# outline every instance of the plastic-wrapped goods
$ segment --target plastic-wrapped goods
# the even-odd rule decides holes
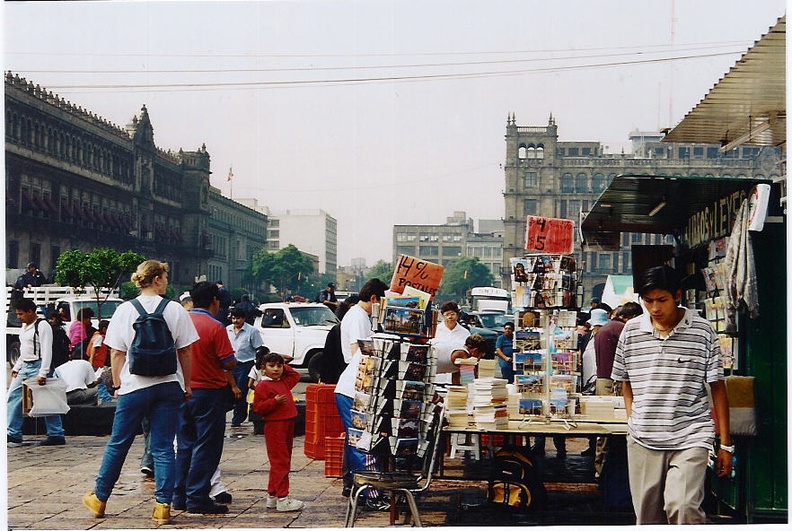
[[[67,413],[70,408],[67,403],[66,394],[67,384],[62,380],[55,378],[48,378],[45,385],[39,385],[36,377],[32,377],[21,382],[28,387],[32,393],[33,401],[33,405],[27,416],[32,417],[40,417]]]

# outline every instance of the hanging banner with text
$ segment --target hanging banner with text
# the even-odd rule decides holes
[[[526,235],[526,251],[531,252],[537,252],[555,254],[571,254],[573,250],[574,221],[567,219],[541,217],[539,216],[527,216]]]
[[[400,255],[395,267],[390,286],[390,290],[398,293],[402,293],[405,287],[410,286],[421,291],[428,293],[433,297],[437,293],[442,277],[444,269],[443,266],[414,257],[407,255]]]

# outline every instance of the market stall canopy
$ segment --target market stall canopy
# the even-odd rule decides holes
[[[712,211],[713,222],[718,222],[735,208],[739,208],[739,204],[733,204],[757,184],[771,181],[743,178],[666,176],[623,174],[617,176],[597,200],[582,222],[581,227],[583,243],[588,250],[614,251],[619,249],[621,232],[671,234],[678,238],[683,235],[690,220],[694,215],[704,211]]]
[[[756,42],[683,120],[662,139],[667,142],[720,144],[723,152],[729,151],[743,144],[766,146],[780,146],[786,142],[786,54],[785,15],[760,39]]]

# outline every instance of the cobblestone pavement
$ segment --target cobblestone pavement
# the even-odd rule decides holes
[[[42,447],[36,445],[44,436],[27,436],[23,446],[7,448],[8,490],[8,529],[130,529],[156,527],[152,519],[154,483],[140,475],[139,464],[143,448],[141,436],[137,438],[131,449],[118,483],[107,505],[106,518],[94,519],[81,502],[82,494],[92,489],[108,437],[99,436],[68,437],[66,446]],[[263,436],[252,434],[252,428],[249,423],[241,428],[228,429],[221,465],[223,480],[233,497],[229,515],[205,516],[175,511],[171,523],[165,528],[337,528],[343,526],[346,501],[341,495],[341,480],[324,476],[324,461],[307,458],[303,452],[304,437],[296,437],[292,463],[291,495],[306,502],[306,508],[302,512],[280,513],[265,509],[265,490],[268,468]],[[422,518],[427,526],[472,526],[592,523],[629,523],[629,517],[603,514],[597,510],[597,493],[593,483],[549,483],[551,512],[541,518],[492,510],[486,506],[486,481],[462,480],[463,474],[486,477],[486,463],[457,458],[446,462],[444,478],[433,482],[431,492],[419,500]],[[576,455],[586,446],[586,439],[572,440],[565,467],[579,476],[586,474],[587,460]],[[387,527],[390,521],[388,512],[362,512],[355,523],[361,527]]]

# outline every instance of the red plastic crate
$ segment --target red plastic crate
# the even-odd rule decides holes
[[[335,404],[335,398],[334,393],[335,389],[335,385],[331,384],[309,384],[306,388],[306,403],[314,402],[315,403],[330,403]]]
[[[342,435],[338,437],[329,437],[325,438],[325,477],[343,477],[343,457],[345,437]]]

